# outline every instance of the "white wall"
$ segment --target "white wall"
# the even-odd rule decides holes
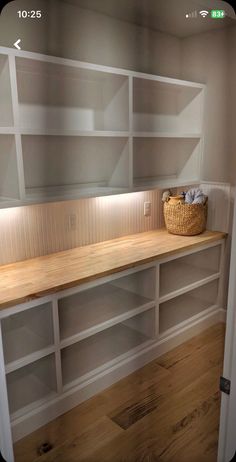
[[[55,0],[17,0],[5,6],[0,22],[0,45],[12,47],[15,40],[21,38],[24,50],[46,53],[95,63],[176,77],[180,76],[180,40],[168,34],[157,32],[114,19],[110,17],[83,9]],[[44,18],[42,20],[18,19],[17,12],[22,4],[25,9],[32,10],[34,5],[38,8],[42,8]]]
[[[211,32],[193,36],[182,40],[182,65],[182,78],[189,80],[195,80],[207,84],[206,101],[205,134],[205,143],[203,167],[203,179],[209,181],[228,181],[230,177],[229,155],[229,54],[228,29],[219,29]]]
[[[229,115],[228,119],[229,141],[229,146],[230,160],[229,164],[230,168],[230,181],[235,187],[236,183],[236,27],[230,28],[228,37],[229,43],[228,47],[229,59]]]

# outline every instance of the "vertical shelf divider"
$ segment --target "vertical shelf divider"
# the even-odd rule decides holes
[[[133,187],[133,77],[129,76],[129,127],[129,134],[130,132],[129,141],[129,187],[132,191]]]
[[[156,269],[155,288],[156,291],[155,296],[155,335],[158,339],[159,335],[159,308],[160,290],[160,265],[158,262],[156,265]]]
[[[53,297],[52,305],[53,315],[54,340],[55,350],[56,372],[57,391],[60,395],[62,392],[63,387],[62,382],[62,371],[61,362],[60,341],[60,333],[59,322],[58,305],[58,301],[56,297]]]
[[[6,379],[4,361],[2,336],[1,321],[0,322],[0,391],[1,389],[0,398],[0,448],[1,454],[7,462],[14,462],[13,445],[12,440],[12,436],[10,419],[10,415],[8,401],[8,397]]]
[[[219,270],[220,274],[218,290],[217,303],[217,304],[222,310],[223,306],[223,300],[224,296],[223,283],[224,272],[225,258],[225,249],[226,245],[225,242],[222,242],[221,245],[220,263]]]
[[[22,144],[20,131],[19,114],[19,106],[18,95],[17,84],[16,67],[15,56],[11,54],[9,56],[9,66],[10,78],[12,93],[12,101],[13,113],[14,127],[16,130],[15,138],[16,148],[16,156],[18,175],[19,191],[21,200],[25,200],[25,189],[24,170],[23,163],[22,148]]]

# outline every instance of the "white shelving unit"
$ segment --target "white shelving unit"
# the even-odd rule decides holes
[[[1,99],[0,136],[0,207],[20,204],[122,193],[135,190],[168,186],[183,185],[200,181],[201,177],[202,140],[203,136],[202,129],[204,94],[204,85],[200,84],[113,68],[0,47],[0,95]]]
[[[221,304],[221,288],[223,273],[224,241],[220,240],[195,249],[176,254],[154,262],[95,280],[88,283],[1,311],[0,318],[2,345],[0,352],[2,359],[0,379],[1,383],[0,408],[4,419],[1,430],[6,437],[2,444],[8,455],[8,462],[14,461],[10,434],[15,442],[27,434],[130,373],[223,318],[223,312]],[[7,404],[8,395],[9,409]]]

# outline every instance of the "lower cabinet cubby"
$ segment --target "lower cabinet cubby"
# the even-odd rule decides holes
[[[218,296],[218,280],[215,280],[198,288],[160,304],[159,309],[159,332],[161,335],[170,329],[175,328],[179,328],[180,324],[199,314],[203,314],[204,311],[216,305]]]
[[[145,343],[153,338],[155,334],[155,312],[154,308],[130,319],[105,330],[61,350],[63,386],[73,386],[73,382],[79,379],[86,378],[90,373],[95,374],[101,366],[105,366],[112,361],[118,362],[125,354],[130,353],[138,347],[142,347]]]
[[[10,316],[2,320],[3,351],[4,351],[5,364],[15,361],[35,352],[52,345],[54,341],[53,330],[52,311],[52,307],[50,303],[46,303],[46,304],[32,308]]]
[[[19,313],[9,316],[1,321],[2,325],[3,347],[5,360],[5,364],[7,364],[22,358],[30,354],[52,345],[54,341],[53,329],[52,310],[51,303],[47,303],[40,306],[30,309],[25,310]]]
[[[215,275],[219,275],[220,268],[221,246],[218,245],[177,259],[160,265],[160,298],[165,297],[178,290],[213,276]]]
[[[12,417],[18,417],[25,414],[30,411],[31,407],[36,407],[40,405],[40,403],[55,394],[57,390],[56,379],[56,374],[55,359],[53,354],[52,354],[10,373],[6,375],[7,382],[9,406]]]
[[[78,336],[78,339],[83,338],[96,332],[109,325],[111,325],[133,316],[137,310],[144,311],[154,305],[155,295],[155,268],[150,268],[145,270],[136,272],[132,274],[119,278],[115,280],[61,299],[58,301],[59,311],[60,337],[62,341],[74,336]]]

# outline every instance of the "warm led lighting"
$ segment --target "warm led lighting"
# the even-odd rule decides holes
[[[116,205],[125,205],[133,201],[138,201],[136,200],[141,199],[144,193],[142,192],[132,192],[130,193],[126,193],[122,194],[112,195],[97,197],[95,199],[99,206]]]
[[[22,207],[13,207],[9,208],[6,208],[0,209],[0,220],[3,220],[19,216],[22,211]]]

